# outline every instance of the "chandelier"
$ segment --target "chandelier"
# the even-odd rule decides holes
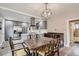
[[[41,15],[43,18],[48,19],[52,14],[51,9],[49,9],[47,5],[49,4],[47,3],[45,3],[45,8]]]

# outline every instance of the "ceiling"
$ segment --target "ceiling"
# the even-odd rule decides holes
[[[20,19],[25,18],[29,18],[25,16],[28,15],[26,16],[31,16],[40,17],[41,13],[44,9],[44,4],[40,3],[0,3],[0,8],[1,6],[0,11],[0,16],[7,17],[17,18],[18,16],[19,19],[22,18]],[[48,6],[51,10],[53,14],[52,13],[52,17],[60,16],[65,15],[69,15],[69,13],[73,14],[76,13],[74,14],[79,13],[79,4],[77,3],[49,3]],[[2,8],[3,8],[3,9],[2,10]]]

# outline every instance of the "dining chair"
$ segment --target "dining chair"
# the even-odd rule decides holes
[[[14,44],[19,44],[24,43],[25,45],[25,43],[28,39],[28,34],[21,34],[21,38],[17,40],[14,40],[12,37],[13,41]]]
[[[59,40],[57,39],[54,40],[49,42],[49,44],[48,44],[42,48],[39,48],[37,51],[38,55],[43,56],[54,56],[57,52],[58,57],[59,55]]]
[[[29,56],[33,54],[31,53],[30,52],[30,51],[28,47],[23,44],[25,43],[17,44],[13,44],[12,38],[10,36],[9,41],[12,53],[12,56],[27,56],[25,55]]]
[[[56,53],[58,57],[59,56],[59,52],[60,44],[60,39],[58,38],[59,39],[54,39],[52,43],[51,41],[52,45],[51,46],[52,55],[56,55]]]
[[[45,56],[48,52],[48,46],[46,45],[44,46],[43,46],[37,49],[37,52],[38,56]]]

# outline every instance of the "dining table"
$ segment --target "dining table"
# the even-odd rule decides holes
[[[31,51],[35,53],[37,50],[37,49],[46,45],[49,44],[50,41],[53,41],[53,38],[41,37],[42,38],[34,39],[30,39],[26,41],[26,44]]]

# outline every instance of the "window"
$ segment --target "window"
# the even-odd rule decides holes
[[[79,29],[79,24],[75,24],[75,28],[78,29]]]

